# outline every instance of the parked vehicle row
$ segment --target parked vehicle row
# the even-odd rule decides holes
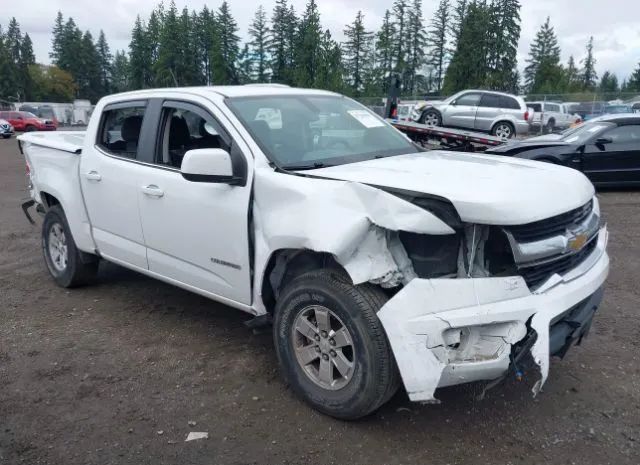
[[[82,284],[94,277],[102,258],[248,312],[257,324],[273,321],[274,346],[284,376],[295,392],[320,411],[341,418],[357,418],[378,409],[403,384],[411,401],[434,402],[437,387],[501,378],[529,358],[540,368],[532,371],[534,392],[539,392],[548,375],[551,355],[562,355],[588,332],[608,273],[607,234],[592,183],[581,173],[561,166],[503,157],[440,151],[425,152],[381,118],[353,100],[331,92],[265,85],[146,90],[105,97],[97,105],[86,132],[32,133],[18,136],[25,157],[32,200],[45,213],[42,236],[45,264],[56,283],[66,288]],[[496,131],[497,124],[506,136],[528,126],[525,102],[501,93],[464,92],[437,109],[439,117]],[[497,118],[490,103],[507,107],[506,116]]]
[[[496,136],[508,139],[520,135],[525,135],[529,133],[529,127],[533,117],[533,111],[528,107],[523,98],[504,93],[480,90],[465,90],[441,101],[429,102],[422,102],[414,107],[413,120],[430,126],[440,126],[470,129],[489,133]]]
[[[5,139],[7,139],[11,137],[14,133],[14,128],[7,120],[1,119],[0,120],[0,136]]]
[[[514,156],[525,159],[541,161],[571,167],[583,172],[597,186],[609,186],[640,185],[640,115],[623,114],[602,116],[558,135],[536,137],[521,141],[515,141],[489,149],[487,153]]]
[[[0,111],[0,119],[4,119],[10,123],[16,131],[22,132],[41,131],[54,131],[57,129],[57,125],[53,120],[40,118],[30,112],[22,111]]]

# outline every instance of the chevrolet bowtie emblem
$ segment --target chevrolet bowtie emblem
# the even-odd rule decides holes
[[[586,234],[577,234],[577,235],[570,239],[569,238],[568,245],[569,249],[573,251],[578,251],[583,248],[586,243],[588,238]]]

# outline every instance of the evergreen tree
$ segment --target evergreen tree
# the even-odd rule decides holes
[[[427,37],[424,27],[424,23],[422,11],[422,0],[414,0],[408,14],[408,29],[409,44],[407,52],[407,68],[405,74],[406,86],[406,90],[413,95],[417,92],[418,74],[425,63],[425,50],[427,42]]]
[[[0,75],[3,79],[0,79],[0,97],[6,98],[17,99],[15,81],[13,77],[15,70],[15,65],[11,58],[9,47],[1,25],[0,26]]]
[[[319,46],[319,58],[317,77],[313,86],[337,92],[344,92],[344,71],[341,58],[341,49],[339,44],[332,39],[329,29],[322,34]]]
[[[449,32],[451,36],[451,48],[448,53],[452,56],[458,48],[458,44],[468,9],[468,0],[458,0],[458,1],[451,15],[451,20],[449,24],[450,29]]]
[[[92,36],[90,32],[86,31],[82,36],[79,52],[77,59],[78,67],[72,74],[78,86],[78,97],[88,99],[95,103],[102,95],[101,80],[100,57]]]
[[[440,0],[439,5],[430,24],[430,29],[427,35],[430,55],[428,62],[434,69],[435,77],[434,76],[436,92],[440,93],[441,91],[446,68],[448,59],[447,41],[450,18],[450,0]]]
[[[364,17],[361,11],[358,11],[355,20],[344,28],[345,41],[343,45],[344,64],[347,80],[351,88],[353,95],[359,96],[364,88],[365,70],[367,67],[367,62],[371,57],[371,44],[373,33],[366,30],[363,21]]]
[[[548,16],[546,22],[542,25],[530,47],[529,56],[525,70],[525,84],[529,93],[549,93],[560,87],[563,77],[563,72],[560,62],[560,49],[555,32],[550,23],[550,19]]]
[[[286,0],[276,0],[272,18],[272,31],[270,43],[270,49],[272,76],[273,82],[286,83],[291,83],[290,63],[289,60],[291,43],[289,43],[290,13]]]
[[[573,56],[570,56],[566,69],[565,74],[565,83],[562,90],[569,92],[578,92],[581,88],[579,73],[575,63],[575,60]]]
[[[215,21],[215,15],[205,5],[198,16],[196,31],[196,40],[197,44],[195,52],[202,64],[203,72],[203,80],[206,85],[212,84],[212,76],[211,59],[213,47],[213,42],[217,37],[214,31],[216,30]]]
[[[518,79],[516,75],[517,65],[517,50],[521,32],[520,19],[520,0],[493,0],[490,9],[490,23],[488,32],[489,38],[488,61],[489,73],[487,79],[486,86],[491,89],[515,92],[518,85]]]
[[[30,66],[35,65],[35,56],[33,50],[33,45],[30,37],[26,32],[20,45],[20,59],[18,73],[23,84],[23,95],[26,100],[32,100],[33,98],[34,87],[29,70]]]
[[[62,49],[63,37],[64,23],[64,19],[61,11],[58,11],[57,14],[52,32],[52,49],[49,55],[50,58],[54,63],[58,61],[60,57]]]
[[[598,87],[598,91],[602,93],[609,94],[614,94],[619,93],[620,89],[617,76],[613,73],[608,70],[606,70],[603,74]]]
[[[229,6],[226,0],[225,0],[220,7],[216,16],[217,30],[219,41],[219,50],[214,52],[214,59],[212,59],[214,84],[234,84],[238,83],[238,76],[236,72],[235,67],[239,52],[239,38],[237,34],[238,29],[237,24],[231,13]]]
[[[98,41],[96,45],[99,59],[100,79],[100,90],[102,95],[105,95],[111,92],[112,70],[112,63],[113,57],[111,54],[104,32],[100,30]]]
[[[376,59],[378,64],[381,83],[382,83],[381,90],[383,94],[387,93],[391,76],[393,72],[394,58],[394,47],[395,27],[392,21],[391,12],[386,9],[382,25],[376,36]]]
[[[492,16],[490,11],[485,2],[471,2],[466,6],[465,15],[460,28],[460,33],[456,48],[446,73],[443,88],[444,94],[451,94],[466,88],[480,88],[486,86],[489,68],[488,63],[492,41],[487,32],[490,28]]]
[[[596,86],[598,76],[597,75],[595,68],[596,61],[593,52],[594,45],[593,44],[593,36],[591,36],[588,43],[586,48],[587,54],[585,58],[581,61],[583,68],[582,67],[581,77],[582,85],[585,90],[594,90]]]
[[[239,83],[242,84],[250,83],[253,81],[254,71],[254,62],[251,56],[251,53],[249,49],[249,44],[245,44],[243,48],[240,52],[238,56],[237,63],[237,74]]]
[[[640,62],[638,66],[627,81],[626,83],[625,90],[627,92],[640,92]]]
[[[181,65],[182,58],[181,30],[178,17],[178,12],[174,0],[171,0],[169,7],[162,20],[159,36],[158,56],[157,60],[153,65],[153,73],[155,77],[154,81],[156,85],[163,86],[179,86],[182,78],[183,79]],[[150,42],[148,38],[146,42],[148,52]]]
[[[249,29],[250,42],[252,59],[254,66],[252,80],[259,82],[266,82],[269,80],[268,71],[268,60],[269,36],[270,32],[268,27],[266,13],[261,4],[257,10]]]
[[[407,60],[405,43],[407,42],[408,14],[408,7],[407,0],[395,0],[392,8],[394,29],[393,46],[394,71],[400,74],[404,82],[406,67]]]
[[[122,92],[130,90],[129,78],[130,74],[129,67],[129,61],[125,52],[123,51],[116,51],[111,68],[112,70],[110,87],[113,92]]]
[[[150,87],[152,84],[152,63],[148,45],[147,35],[139,15],[136,19],[132,33],[132,37],[129,46],[129,74],[128,81],[131,89],[141,89]]]
[[[316,0],[309,0],[307,4],[299,25],[298,34],[298,42],[296,46],[295,64],[296,68],[295,75],[295,85],[302,87],[315,87],[318,80],[318,71],[321,64],[321,43],[323,36]]]

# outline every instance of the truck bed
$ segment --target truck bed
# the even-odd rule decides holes
[[[20,144],[25,143],[77,154],[81,153],[83,147],[85,135],[85,131],[57,131],[55,132],[31,132],[25,133],[17,137]]]

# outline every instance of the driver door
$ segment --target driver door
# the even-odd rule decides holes
[[[453,126],[463,128],[473,129],[475,125],[476,114],[478,110],[478,106],[482,95],[480,92],[468,92],[461,95],[442,110],[443,125],[448,126]]]
[[[622,125],[610,129],[600,134],[586,145],[583,157],[583,171],[593,183],[623,183],[640,182],[640,125]]]

